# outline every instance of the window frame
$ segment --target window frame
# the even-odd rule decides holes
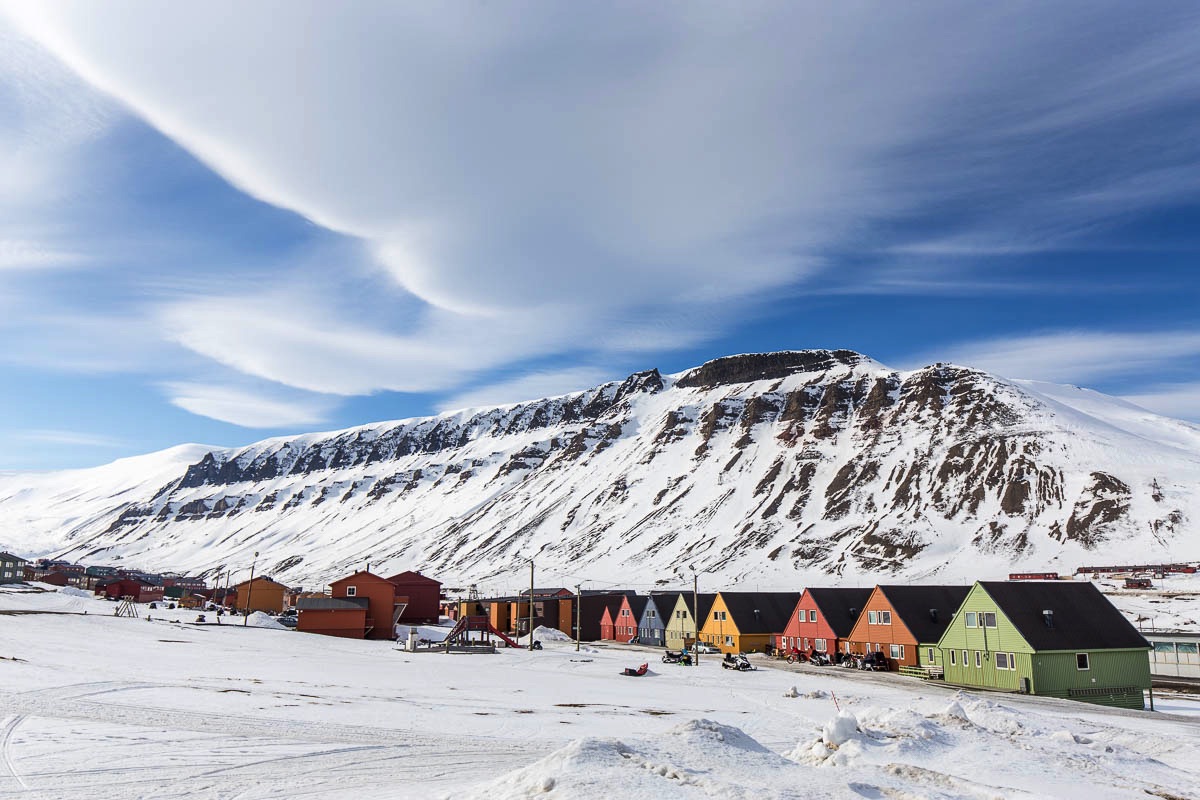
[[[891,611],[883,610],[879,612],[879,624],[884,625],[892,625],[892,615]]]
[[[974,650],[975,658],[975,668],[980,669],[982,668],[982,652],[978,650]]]
[[[1090,671],[1090,653],[1085,652],[1075,654],[1076,660],[1076,667],[1077,671]]]
[[[346,597],[357,597],[357,585],[346,586]]]
[[[968,628],[974,628],[978,627],[977,623],[978,613],[973,611],[964,612],[964,626]]]
[[[982,612],[983,622],[983,627],[996,629],[997,625],[997,616],[995,612]]]
[[[814,624],[817,620],[817,611],[814,609],[809,609],[807,621]]]
[[[878,612],[874,610],[868,610],[868,624],[872,625],[874,624],[878,624]]]

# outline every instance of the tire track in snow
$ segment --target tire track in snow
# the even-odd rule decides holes
[[[18,714],[6,719],[0,730],[0,767],[23,789],[28,789],[29,787],[17,771],[12,759],[11,748],[13,736],[15,731],[25,718],[25,715]]]

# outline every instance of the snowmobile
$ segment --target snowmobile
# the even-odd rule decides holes
[[[685,650],[676,652],[676,651],[667,650],[662,657],[662,663],[681,664],[687,666],[692,663],[691,655]]]
[[[730,669],[740,671],[752,671],[757,669],[748,659],[746,655],[740,654],[726,654],[721,662],[724,669]]]

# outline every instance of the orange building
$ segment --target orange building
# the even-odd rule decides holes
[[[935,647],[952,618],[965,599],[971,586],[882,585],[875,587],[844,644],[844,651],[861,655],[881,652],[888,660],[889,668],[894,671],[906,666],[922,666],[920,646]]]
[[[285,595],[288,588],[266,576],[254,577],[252,582],[248,580],[238,584],[233,588],[236,593],[236,608],[240,611],[259,611],[277,614],[282,613],[285,607]]]

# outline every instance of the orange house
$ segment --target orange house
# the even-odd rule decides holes
[[[888,660],[889,668],[894,671],[906,666],[922,666],[921,645],[934,647],[971,589],[967,586],[880,585],[875,587],[844,645],[843,651],[860,655],[882,652]]]
[[[237,592],[236,608],[240,611],[260,611],[278,614],[283,612],[285,605],[285,594],[288,588],[266,576],[259,576],[250,581],[245,581],[232,588]]]
[[[866,606],[873,590],[869,588],[810,588],[805,590],[792,613],[782,634],[777,637],[776,646],[785,653],[796,650],[807,654],[814,651],[833,655],[843,650],[842,645],[852,630],[861,612]]]

